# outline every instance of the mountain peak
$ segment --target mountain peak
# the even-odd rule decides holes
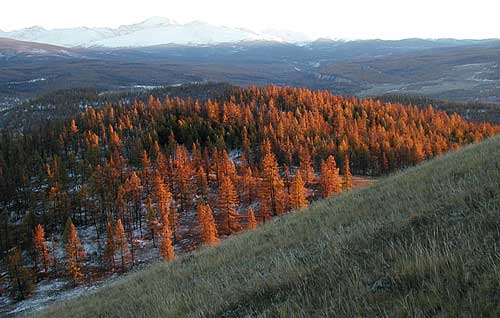
[[[38,25],[33,25],[35,26],[28,27],[23,29],[23,30],[28,31],[44,31],[46,30],[42,27]]]
[[[168,18],[164,17],[154,16],[155,17],[151,17],[137,24],[147,27],[152,27],[163,26],[167,25],[176,24],[176,23]]]

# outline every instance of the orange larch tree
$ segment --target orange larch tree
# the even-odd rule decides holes
[[[307,148],[308,147],[301,147],[298,156],[299,154],[299,171],[302,176],[303,180],[305,184],[309,184],[313,182],[314,180],[315,174],[312,162],[311,156]]]
[[[71,120],[70,129],[71,133],[75,135],[78,133],[78,130],[75,119],[73,119]]]
[[[38,224],[35,229],[33,237],[33,246],[35,253],[35,264],[39,264],[43,265],[44,273],[48,273],[48,269],[50,264],[50,260],[49,253],[45,236],[45,232],[42,225]]]
[[[216,225],[214,219],[211,208],[208,204],[199,204],[197,210],[198,214],[198,218],[201,229],[201,238],[203,242],[207,244],[212,245],[218,242]]]
[[[247,229],[255,229],[257,226],[257,222],[254,213],[253,209],[250,206],[248,209],[247,216],[248,214]]]
[[[207,175],[203,167],[204,166],[200,166],[198,170],[197,177],[198,192],[202,199],[206,202],[208,201],[208,184]]]
[[[278,164],[275,155],[268,149],[271,147],[265,147],[267,149],[262,162],[262,182],[259,190],[260,194],[259,197],[261,200],[261,206],[264,210],[267,209],[273,214],[282,214],[285,210],[286,199],[284,189],[284,183],[279,173]]]
[[[130,259],[130,253],[128,245],[128,241],[127,241],[123,224],[121,219],[118,219],[116,226],[114,235],[115,239],[115,244],[116,248],[120,255],[121,265],[122,272],[125,272],[127,264],[129,263]]]
[[[221,182],[218,193],[217,207],[219,208],[220,216],[219,232],[226,235],[231,234],[240,230],[239,217],[237,210],[239,204],[238,200],[238,196],[236,192],[230,177],[227,176],[223,176]]]
[[[172,199],[172,195],[168,189],[159,173],[155,173],[154,177],[152,181],[153,185],[153,200],[159,213],[160,217],[163,217],[163,215],[169,215],[171,208]]]
[[[229,155],[226,150],[222,150],[221,167],[221,172],[220,170],[221,175],[218,177],[220,178],[223,176],[229,176],[233,182],[236,180],[236,174],[237,176],[236,168],[234,162],[230,159]]]
[[[163,215],[162,220],[161,233],[162,241],[161,239],[160,250],[160,256],[165,260],[171,260],[175,258],[174,250],[172,242],[172,234],[170,226],[168,217],[167,215]]]
[[[340,193],[342,190],[342,181],[339,175],[339,168],[337,168],[336,163],[334,158],[331,154],[327,159],[327,160],[322,162],[321,165],[320,187],[322,197],[325,198],[335,193]]]
[[[153,148],[154,161],[155,169],[162,177],[165,183],[168,179],[168,170],[166,158],[161,150],[157,141],[155,141]]]
[[[84,248],[78,237],[78,234],[76,228],[72,222],[69,224],[69,228],[66,247],[66,253],[68,265],[67,269],[69,278],[71,279],[74,285],[76,285],[80,283],[83,276],[82,268],[86,255]]]
[[[305,183],[302,178],[301,174],[298,170],[296,174],[292,180],[290,186],[290,193],[289,198],[290,204],[290,208],[294,210],[302,208],[307,206],[308,204],[306,193]]]
[[[345,155],[344,163],[343,168],[343,188],[346,190],[351,189],[353,185],[352,182],[352,175],[350,171],[350,166],[349,159],[348,155]]]

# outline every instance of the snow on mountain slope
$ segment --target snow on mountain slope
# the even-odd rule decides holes
[[[166,44],[180,44],[189,45],[210,44],[256,40],[288,41],[292,36],[283,31],[281,35],[286,35],[286,40],[277,34],[267,33],[259,33],[243,29],[212,25],[202,22],[192,22],[184,24],[180,24],[166,18],[154,17],[140,23],[121,26],[115,29],[107,28],[92,28],[84,27],[48,30],[37,26],[9,32],[0,32],[0,37],[26,41],[56,45],[67,47],[89,47],[93,46],[112,47],[137,47]]]
[[[148,46],[166,44],[192,44],[192,45],[242,41],[247,40],[252,40],[267,39],[262,35],[244,30],[210,25],[202,22],[192,22],[187,24],[181,24],[157,25],[144,28],[123,35],[94,42],[92,45],[110,47],[127,47]]]
[[[115,31],[115,36],[121,36],[129,34],[135,32],[152,28],[167,27],[171,25],[177,25],[178,23],[174,21],[167,18],[159,17],[153,17],[143,21],[135,24],[127,25],[122,25],[117,29]]]
[[[312,39],[306,35],[301,33],[288,30],[274,29],[267,29],[262,31],[263,34],[280,39],[280,41],[292,43],[301,43],[310,42]]]

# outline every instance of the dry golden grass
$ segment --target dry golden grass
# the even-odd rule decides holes
[[[252,232],[247,232],[229,239],[214,248],[206,248],[183,256],[173,262],[155,264],[143,271],[131,274],[91,295],[56,305],[36,315],[44,317],[135,317],[409,317],[500,317],[500,169],[500,136],[481,143],[470,146],[384,179],[369,186],[356,189],[269,223]]]

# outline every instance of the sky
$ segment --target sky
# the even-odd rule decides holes
[[[217,25],[248,28],[255,31],[259,31],[269,28],[290,30],[302,33],[312,38],[326,37],[348,39],[396,39],[417,37],[424,38],[500,38],[500,20],[497,15],[500,10],[500,1],[496,0],[350,0],[308,0],[304,1],[260,0],[243,1],[233,0],[133,0],[3,0],[0,4],[0,30],[7,31],[37,25],[48,29],[83,26],[92,27],[116,27],[120,25],[136,23],[153,16],[166,17],[181,23],[197,20]]]

